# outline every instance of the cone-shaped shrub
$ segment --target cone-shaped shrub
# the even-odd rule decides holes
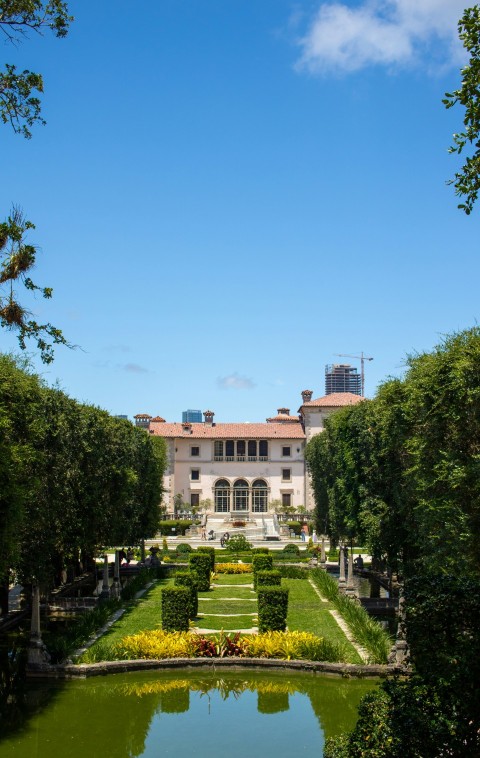
[[[162,627],[164,631],[172,632],[175,631],[188,631],[189,627],[189,612],[190,592],[188,588],[184,586],[165,587],[161,593],[162,617]]]
[[[259,634],[270,631],[285,631],[288,608],[288,589],[280,587],[274,587],[263,587],[258,589],[258,616]]]
[[[194,619],[197,615],[198,609],[197,577],[192,571],[176,571],[174,586],[184,586],[190,591],[189,612],[189,618]]]
[[[197,585],[197,589],[201,592],[210,590],[210,583],[211,561],[210,555],[196,552],[189,555],[189,560],[190,570],[195,572],[198,578]]]

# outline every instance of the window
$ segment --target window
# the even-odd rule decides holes
[[[191,472],[191,480],[194,481],[199,481],[200,479],[200,470],[198,469],[192,469]]]
[[[237,443],[237,460],[240,461],[245,461],[246,449],[246,442],[243,440],[238,440]]]
[[[291,505],[291,494],[289,493],[282,493],[282,506],[285,506],[290,507]]]
[[[283,468],[282,471],[282,481],[291,481],[291,469],[289,468]]]
[[[200,454],[200,450],[199,446],[191,446],[191,456],[194,457],[198,457]]]
[[[190,498],[190,502],[191,506],[198,506],[200,501],[200,494],[198,493],[191,493]]]
[[[215,512],[228,512],[230,509],[230,485],[228,481],[223,479],[218,481],[215,485],[214,491],[215,505]]]
[[[259,456],[261,460],[267,460],[268,458],[268,441],[266,440],[260,440],[259,443]]]
[[[244,480],[237,480],[234,484],[234,498],[233,511],[248,511],[249,489],[248,483]]]
[[[257,444],[256,440],[249,440],[248,443],[248,460],[251,461],[256,461],[257,457]]]
[[[252,485],[252,508],[253,512],[266,512],[268,509],[267,501],[268,497],[268,490],[267,483],[263,480],[255,480]]]
[[[223,441],[215,441],[214,444],[214,460],[219,461],[219,460],[223,460]]]
[[[234,447],[234,441],[232,440],[226,440],[225,445],[225,454],[226,460],[230,460],[233,461],[234,459],[235,452]]]
[[[283,446],[282,449],[282,457],[290,457],[291,455],[291,447],[289,446]]]

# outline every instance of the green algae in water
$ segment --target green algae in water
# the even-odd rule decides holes
[[[375,681],[347,680],[317,675],[286,672],[256,672],[236,670],[204,673],[188,671],[132,673],[70,682],[31,686],[27,692],[29,716],[0,740],[0,757],[5,758],[153,758],[166,756],[204,758],[225,753],[231,758],[270,755],[285,758],[299,753],[322,756],[324,739],[352,729],[357,716],[357,707],[362,695],[377,685]]]

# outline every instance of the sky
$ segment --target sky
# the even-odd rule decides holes
[[[448,150],[453,133],[463,130],[463,111],[459,106],[446,111],[441,98],[460,85],[460,70],[466,61],[457,33],[457,22],[467,4],[461,0],[180,0],[74,0],[68,4],[75,20],[66,39],[31,34],[14,47],[2,40],[3,61],[44,74],[43,114],[48,125],[34,127],[31,141],[0,127],[0,209],[4,218],[15,203],[36,226],[28,239],[39,247],[34,281],[55,291],[51,301],[22,299],[37,317],[60,328],[76,349],[57,348],[54,363],[44,367],[30,344],[32,364],[49,385],[57,384],[71,396],[118,414],[148,413],[179,422],[185,409],[214,410],[216,421],[262,421],[282,406],[297,412],[304,388],[323,397],[325,364],[359,361],[338,354],[373,357],[365,366],[365,394],[371,398],[384,379],[403,374],[407,355],[430,350],[447,334],[475,325],[479,314],[479,206],[468,218],[460,209],[452,187],[446,184],[461,164]],[[15,337],[2,331],[0,350],[16,350]]]

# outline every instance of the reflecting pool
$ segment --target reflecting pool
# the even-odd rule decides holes
[[[6,725],[0,738],[0,758],[127,758],[167,756],[198,758],[226,754],[231,758],[240,758],[270,755],[279,758],[300,754],[322,756],[325,738],[351,729],[355,723],[357,706],[361,697],[379,683],[371,680],[349,680],[306,673],[245,671],[237,670],[156,672],[133,673],[61,683],[35,684],[30,686],[15,717]]]

